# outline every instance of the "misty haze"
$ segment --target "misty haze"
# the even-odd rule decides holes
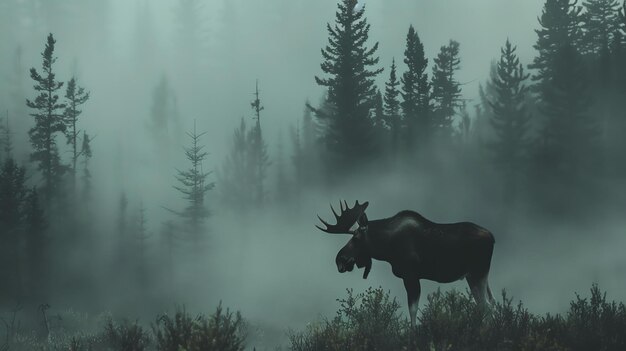
[[[626,350],[626,220],[626,1],[607,0],[0,0],[0,351],[57,350]],[[422,283],[415,320],[410,287],[407,275]],[[408,241],[384,249],[377,239],[407,234]],[[422,234],[446,238],[440,246],[422,244]],[[453,267],[456,273],[437,280],[444,267]],[[482,267],[480,280],[472,269],[474,262]],[[483,239],[487,248],[472,245]]]

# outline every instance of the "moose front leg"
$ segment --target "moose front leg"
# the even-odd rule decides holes
[[[416,318],[421,291],[421,288],[419,279],[413,278],[403,278],[404,284],[407,294],[408,302],[410,318],[412,327],[416,327]]]

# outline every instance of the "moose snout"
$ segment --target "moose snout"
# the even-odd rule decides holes
[[[338,258],[336,262],[339,273],[343,273],[347,271],[350,272],[353,270],[355,264],[355,260],[353,258],[345,257],[340,257],[342,258]]]

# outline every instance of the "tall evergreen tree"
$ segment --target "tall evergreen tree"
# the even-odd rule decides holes
[[[495,166],[499,168],[503,175],[505,182],[505,196],[508,200],[515,195],[518,174],[523,170],[525,159],[528,155],[529,142],[528,137],[529,122],[530,116],[525,105],[527,91],[527,87],[524,83],[530,76],[525,73],[516,53],[516,47],[511,45],[509,39],[501,50],[501,57],[497,64],[497,70],[491,78],[490,84],[493,88],[494,98],[488,102],[493,113],[490,119],[490,123],[495,132],[496,138],[488,145],[491,150]]]
[[[448,45],[442,46],[438,55],[434,60],[432,83],[432,98],[435,105],[430,127],[434,132],[445,138],[450,137],[453,133],[452,123],[457,109],[460,105],[461,91],[460,84],[454,75],[460,68],[459,48],[460,44],[452,39]]]
[[[249,148],[248,143],[248,129],[244,119],[245,118],[241,118],[240,125],[234,131],[232,145],[229,153],[226,158],[219,174],[219,188],[220,194],[224,203],[239,210],[248,210],[254,200],[254,189],[252,185],[249,168],[248,155]]]
[[[534,69],[535,73],[531,78],[538,83],[537,88],[540,92],[543,87],[551,78],[556,65],[555,61],[559,51],[564,47],[577,48],[581,44],[582,35],[581,24],[583,20],[582,13],[582,7],[577,5],[578,0],[546,0],[539,22],[542,28],[535,30],[539,38],[534,46],[538,53],[529,68]]]
[[[585,11],[583,16],[584,20],[583,24],[584,34],[584,53],[604,56],[608,57],[611,43],[614,41],[614,37],[619,30],[620,24],[619,11],[621,7],[617,0],[587,0],[583,3]]]
[[[207,192],[214,188],[214,182],[207,181],[208,176],[213,172],[204,172],[203,163],[208,154],[204,149],[204,145],[200,145],[200,140],[207,132],[198,133],[196,129],[196,124],[194,120],[194,127],[193,132],[188,132],[187,135],[191,140],[191,145],[185,148],[185,154],[187,159],[191,164],[189,168],[183,171],[177,170],[178,175],[176,177],[180,185],[173,187],[180,192],[188,203],[186,208],[182,212],[178,213],[186,222],[187,227],[195,241],[197,242],[203,228],[203,221],[210,215],[205,203],[205,199]]]
[[[178,111],[177,99],[165,74],[164,73],[153,91],[152,98],[152,103],[150,111],[150,118],[148,126],[154,141],[158,147],[160,156],[168,155],[172,145],[177,144],[181,134],[181,129]]]
[[[91,141],[91,137],[84,131],[83,132],[82,145],[80,154],[82,157],[82,164],[83,170],[82,179],[82,183],[83,200],[89,200],[91,193],[91,178],[92,178],[89,166],[89,163],[92,157]]]
[[[35,111],[30,114],[35,118],[35,126],[30,129],[29,134],[33,150],[31,154],[31,160],[38,163],[38,169],[42,172],[44,183],[43,188],[45,199],[48,203],[55,194],[60,184],[62,176],[66,168],[61,162],[56,143],[56,134],[66,130],[62,110],[66,106],[58,101],[60,97],[55,93],[63,87],[63,82],[56,81],[53,66],[56,60],[54,56],[55,41],[52,34],[48,35],[45,49],[42,54],[43,60],[42,66],[43,76],[34,68],[30,68],[30,74],[35,83],[34,89],[39,93],[33,101],[27,100],[27,106]]]
[[[75,77],[72,77],[67,85],[65,97],[66,99],[66,105],[64,119],[66,126],[65,132],[67,139],[67,143],[71,145],[72,153],[72,162],[71,166],[72,180],[74,184],[74,189],[76,186],[76,181],[77,163],[81,153],[78,145],[80,130],[77,129],[77,124],[78,118],[82,112],[79,108],[89,99],[90,95],[84,88],[77,85],[77,81]]]
[[[391,148],[394,155],[397,155],[399,150],[401,126],[400,102],[399,97],[400,91],[397,89],[400,84],[397,78],[395,60],[393,58],[389,78],[386,83],[384,101],[384,114],[386,118],[386,123],[389,127],[391,134]]]
[[[376,134],[380,136],[380,135],[384,135],[387,128],[387,124],[384,109],[384,100],[381,92],[377,89],[376,93],[373,100],[373,113],[372,120],[374,129]]]
[[[321,68],[328,78],[315,77],[317,84],[328,88],[328,101],[333,108],[325,112],[318,108],[314,110],[324,124],[323,139],[332,159],[330,163],[335,174],[338,169],[350,169],[365,162],[371,152],[376,151],[376,145],[373,139],[374,132],[370,114],[373,106],[376,89],[374,79],[383,70],[372,68],[380,61],[375,55],[378,48],[377,42],[370,49],[366,45],[369,35],[370,26],[364,16],[364,10],[356,11],[357,0],[343,0],[339,2],[334,27],[327,23],[327,30],[329,34],[328,45],[322,49],[323,62]]]
[[[266,197],[266,192],[264,188],[264,184],[267,174],[267,170],[270,164],[269,157],[267,150],[267,145],[263,137],[261,123],[261,113],[264,109],[261,103],[259,95],[258,81],[256,82],[255,99],[250,103],[254,113],[255,126],[250,131],[248,137],[248,160],[250,164],[249,170],[255,191],[255,200],[258,206],[262,205]]]
[[[552,174],[558,176],[560,181],[578,179],[593,166],[597,166],[597,138],[600,132],[598,122],[589,111],[591,100],[589,89],[589,78],[581,55],[571,46],[567,46],[558,51],[554,63],[555,64],[549,84],[545,87],[540,106],[540,110],[546,119],[542,130],[538,153],[539,166],[543,170],[553,170]]]
[[[411,24],[408,31],[406,41],[406,48],[404,54],[404,62],[407,66],[407,70],[403,75],[401,79],[402,87],[402,96],[403,100],[401,104],[403,114],[404,124],[407,130],[405,136],[406,146],[411,152],[415,146],[415,140],[417,139],[421,142],[425,142],[428,138],[430,134],[430,117],[431,110],[430,91],[431,87],[429,83],[427,71],[428,60],[425,56],[424,47],[417,33]]]

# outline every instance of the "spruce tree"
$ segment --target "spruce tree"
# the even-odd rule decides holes
[[[528,87],[523,83],[530,77],[526,73],[516,54],[516,47],[511,45],[509,39],[501,50],[501,57],[497,64],[497,68],[489,83],[493,90],[493,98],[488,101],[492,112],[490,123],[495,132],[495,139],[488,144],[492,155],[494,164],[502,173],[505,183],[505,197],[510,200],[515,194],[515,189],[517,182],[517,178],[523,169],[525,159],[528,155],[529,139],[528,141],[529,121],[530,117],[525,104]]]
[[[551,79],[544,89],[540,103],[540,111],[545,117],[545,122],[541,131],[538,153],[539,166],[544,172],[548,170],[561,181],[565,181],[578,179],[593,167],[597,165],[597,140],[600,132],[598,122],[589,111],[591,100],[589,89],[589,79],[583,59],[574,47],[566,46],[557,52]]]
[[[248,140],[248,150],[247,154],[248,158],[250,175],[255,189],[255,203],[260,207],[266,199],[266,193],[264,187],[265,179],[267,175],[267,170],[270,164],[269,157],[267,150],[267,145],[263,137],[261,122],[261,113],[264,109],[261,103],[259,95],[258,81],[257,81],[254,95],[255,99],[250,103],[254,113],[255,126],[249,131]]]
[[[620,25],[619,11],[621,7],[617,0],[587,0],[583,3],[585,11],[583,16],[584,20],[583,24],[584,34],[584,45],[583,49],[585,54],[608,56],[611,44],[615,36],[619,29]]]
[[[438,55],[434,60],[433,74],[432,79],[432,97],[434,104],[434,110],[430,126],[434,133],[444,138],[452,137],[453,131],[452,123],[457,109],[460,105],[461,91],[460,84],[454,74],[460,69],[459,47],[459,43],[451,39],[448,45],[442,46]]]
[[[222,202],[238,210],[245,210],[249,209],[254,200],[254,190],[250,175],[248,156],[249,147],[248,144],[248,136],[249,132],[244,119],[242,117],[239,126],[234,130],[231,148],[225,160],[218,177],[220,194]]]
[[[406,39],[406,48],[404,54],[404,62],[407,66],[407,71],[403,74],[401,79],[402,87],[402,101],[401,105],[404,122],[404,128],[406,126],[405,143],[408,150],[412,152],[416,144],[416,139],[421,143],[426,142],[430,135],[431,101],[430,86],[427,72],[428,60],[425,56],[424,47],[417,33],[412,25],[409,28]]]
[[[79,138],[80,130],[77,129],[77,124],[78,118],[82,112],[79,108],[89,99],[90,95],[83,87],[78,86],[77,82],[75,77],[72,77],[68,83],[66,88],[66,92],[65,96],[66,100],[66,105],[64,119],[66,126],[65,132],[67,139],[67,143],[71,146],[72,152],[72,158],[71,169],[72,179],[75,189],[76,185],[77,162],[81,154],[78,143],[79,143]]]
[[[190,167],[185,171],[178,170],[176,178],[180,185],[173,187],[181,193],[188,204],[184,210],[178,214],[186,221],[186,225],[190,233],[196,242],[203,228],[203,222],[209,215],[208,209],[206,208],[205,199],[207,192],[214,188],[214,182],[207,181],[208,176],[213,172],[205,172],[203,163],[208,154],[204,149],[204,145],[200,145],[200,140],[207,132],[198,133],[196,129],[196,124],[194,120],[194,127],[193,132],[187,132],[187,135],[190,139],[192,145],[184,148],[186,158],[190,163]]]
[[[397,80],[395,58],[392,61],[389,78],[385,85],[384,108],[384,112],[386,123],[390,130],[391,138],[391,149],[393,154],[397,155],[399,151],[401,124],[400,104],[399,97],[400,92],[398,88],[401,83]]]
[[[34,100],[27,100],[27,106],[35,111],[30,114],[35,118],[35,126],[28,131],[33,149],[31,160],[38,163],[38,168],[42,173],[44,182],[43,186],[44,198],[48,204],[58,190],[62,176],[66,169],[61,163],[56,142],[56,134],[66,130],[62,110],[66,106],[59,102],[59,96],[55,93],[63,87],[63,82],[56,81],[53,66],[56,60],[54,56],[55,41],[52,34],[49,34],[43,54],[42,75],[34,68],[29,69],[31,77],[36,83],[34,87],[38,94]]]
[[[328,88],[328,101],[332,108],[326,112],[319,108],[315,110],[317,117],[324,121],[323,140],[331,158],[329,165],[335,175],[339,169],[348,170],[364,163],[376,149],[373,126],[370,115],[376,94],[375,79],[382,69],[372,68],[380,61],[375,55],[378,48],[378,42],[368,49],[366,45],[369,35],[370,26],[364,16],[365,10],[355,11],[357,0],[343,0],[339,2],[334,27],[327,23],[328,45],[321,50],[324,61],[321,65],[321,69],[329,77],[325,78],[315,77],[318,85]]]
[[[82,158],[82,165],[83,169],[82,180],[82,192],[83,200],[89,200],[91,193],[91,178],[92,178],[89,166],[89,163],[92,157],[91,144],[92,138],[84,131],[83,132],[82,145],[80,155]]]
[[[578,0],[546,0],[539,21],[541,28],[534,31],[538,34],[538,39],[534,47],[538,52],[529,68],[534,69],[535,73],[531,78],[538,83],[536,87],[540,92],[543,87],[551,78],[556,65],[555,61],[559,51],[564,47],[577,48],[581,46],[582,33],[581,24],[583,20],[582,15],[582,8],[577,5]]]
[[[380,136],[385,134],[386,128],[387,130],[387,125],[386,118],[384,110],[384,100],[381,92],[377,89],[373,102],[373,114],[372,119],[373,125],[375,132],[375,134]]]

